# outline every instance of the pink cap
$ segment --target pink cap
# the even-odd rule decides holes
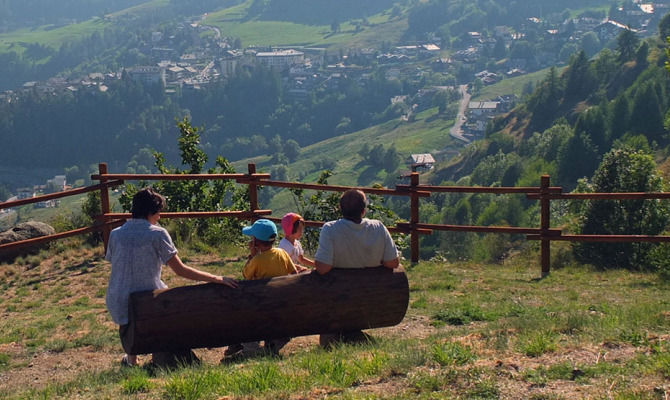
[[[282,219],[281,224],[286,236],[293,234],[293,227],[296,221],[301,220],[304,218],[300,215],[295,213],[287,213]]]

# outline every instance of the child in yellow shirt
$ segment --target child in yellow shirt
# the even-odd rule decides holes
[[[244,279],[251,280],[269,278],[298,273],[296,267],[286,251],[272,247],[277,236],[277,229],[275,223],[266,219],[259,219],[252,225],[242,229],[242,233],[251,237],[249,244],[250,254],[243,270]],[[241,355],[245,352],[251,353],[259,347],[257,342],[229,345],[224,354],[224,358]],[[264,346],[266,351],[276,355],[283,346],[291,339],[289,337],[271,340],[265,340]]]
[[[248,280],[269,278],[297,273],[297,269],[287,252],[279,248],[274,248],[273,245],[277,235],[277,230],[276,225],[272,221],[265,219],[259,219],[251,226],[243,228],[242,233],[253,238],[249,243],[250,253],[246,264],[243,270],[243,277]]]

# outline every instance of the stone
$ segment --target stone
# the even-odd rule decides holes
[[[27,221],[29,222],[20,223],[8,230],[0,233],[0,245],[10,243],[12,243],[37,237],[51,235],[55,233],[55,229],[51,226],[45,223],[36,221]],[[0,262],[11,262],[17,257],[22,255],[33,254],[48,245],[43,243],[31,246],[24,246],[14,249],[3,250],[0,254]]]

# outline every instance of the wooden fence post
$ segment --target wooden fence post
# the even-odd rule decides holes
[[[107,167],[107,163],[99,163],[99,174],[101,175],[100,182],[103,186],[100,190],[101,208],[101,221],[103,225],[103,240],[105,252],[106,252],[109,240],[110,230],[107,219],[104,215],[111,212],[108,188],[105,184],[107,183],[107,179],[101,176],[108,173]]]
[[[544,277],[548,276],[550,272],[550,240],[548,239],[550,226],[550,200],[548,197],[549,193],[550,179],[550,175],[542,175],[541,180],[540,193],[541,223],[541,276]]]
[[[248,185],[249,190],[250,211],[254,212],[259,209],[258,200],[258,193],[257,189],[256,178],[250,176],[256,172],[256,165],[253,163],[248,164],[248,165],[248,171],[251,180]]]
[[[419,223],[419,196],[417,192],[419,183],[419,176],[418,172],[411,172],[411,206],[410,204],[411,211],[410,219],[411,233],[410,241],[411,245],[411,262],[416,264],[419,260],[419,255],[420,251],[419,244],[419,234],[415,227],[415,225]]]

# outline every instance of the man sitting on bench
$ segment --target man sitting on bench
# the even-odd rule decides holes
[[[333,268],[361,268],[382,266],[393,269],[400,265],[397,248],[389,232],[381,221],[365,218],[367,203],[366,195],[362,191],[353,189],[344,192],[340,199],[340,208],[343,218],[325,223],[320,233],[319,245],[315,257],[315,270],[321,274],[326,274]],[[336,334],[322,334],[320,340],[321,346],[328,346],[338,339],[344,341],[357,341],[367,337],[360,331],[355,332],[343,332]]]

